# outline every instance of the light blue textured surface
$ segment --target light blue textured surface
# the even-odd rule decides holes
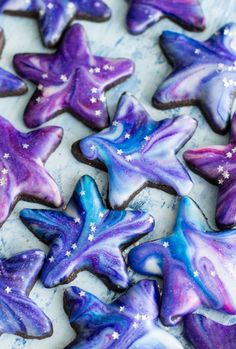
[[[151,106],[151,98],[156,88],[171,69],[160,50],[158,43],[158,37],[164,29],[175,30],[179,32],[185,32],[182,28],[168,20],[163,20],[144,34],[136,37],[128,34],[125,28],[125,17],[127,9],[127,3],[122,0],[107,0],[113,11],[113,17],[109,22],[101,24],[83,22],[88,34],[93,52],[104,56],[132,58],[136,63],[136,73],[131,79],[107,93],[110,113],[112,117],[121,92],[128,91],[135,95],[143,104],[155,120],[187,113],[199,120],[199,127],[192,139],[183,149],[193,148],[206,145],[226,143],[227,137],[219,136],[212,131],[198,109],[194,107],[189,107],[163,111],[158,111]],[[47,124],[64,126],[65,135],[61,146],[50,158],[46,166],[58,183],[65,198],[65,203],[69,200],[77,180],[84,174],[93,175],[105,196],[107,181],[106,174],[76,161],[70,151],[72,143],[81,138],[92,133],[90,129],[84,126],[70,115],[66,113]],[[43,341],[27,340],[5,334],[0,339],[0,349],[63,349],[75,336],[73,331],[63,310],[62,297],[65,286],[45,290],[38,281],[31,294],[32,298],[36,301],[52,320],[54,327],[54,333],[52,337]],[[12,64],[12,58],[15,53],[30,52],[48,52],[42,45],[36,21],[17,17],[0,16],[0,25],[4,28],[6,37],[6,46],[0,63],[1,67],[13,71]],[[137,196],[130,205],[134,208],[140,208],[153,214],[156,219],[156,228],[153,234],[149,235],[145,240],[166,235],[174,224],[178,199],[161,191],[154,189],[146,189]],[[21,202],[16,207],[12,215],[2,228],[0,232],[0,253],[7,257],[18,252],[33,248],[40,248],[47,253],[47,246],[41,243],[23,226],[18,217],[20,210],[27,207],[31,208],[41,207],[30,203]],[[206,39],[221,26],[230,21],[236,21],[236,0],[202,0],[203,8],[207,21],[207,29],[202,33],[185,33],[197,39]],[[214,213],[217,190],[201,178],[191,173],[194,183],[194,187],[190,195],[202,208],[209,220],[210,224],[214,227]],[[25,96],[0,99],[0,114],[6,117],[18,128],[25,131],[22,119],[23,110],[33,90],[34,86],[28,83],[29,91]],[[115,296],[95,277],[86,272],[82,272],[72,284],[94,293],[105,301],[111,301]],[[235,322],[234,317],[223,317],[219,314],[211,313],[212,318],[228,322]],[[181,333],[181,328],[170,330],[179,337]],[[192,347],[183,340],[187,349]]]

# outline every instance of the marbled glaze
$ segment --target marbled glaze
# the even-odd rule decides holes
[[[79,19],[87,19],[95,21],[104,21],[110,18],[111,12],[107,5],[102,0],[1,0],[0,7],[0,11],[11,14],[14,14],[26,16],[36,16],[38,19],[40,29],[44,44],[48,47],[54,47],[60,39],[64,31],[72,20],[76,18]]]
[[[216,222],[219,227],[231,227],[236,225],[236,200],[235,196],[236,188],[236,113],[235,113],[232,120],[229,144],[225,145],[217,145],[191,150],[187,150],[184,154],[184,158],[188,165],[197,173],[210,182],[218,186],[218,195],[216,209]]]
[[[201,306],[205,306],[214,309],[220,310],[230,314],[236,314],[236,300],[235,296],[236,290],[236,230],[232,230],[217,232],[211,231],[204,216],[198,206],[190,198],[183,198],[180,203],[176,224],[171,235],[156,241],[148,242],[132,249],[129,255],[129,263],[134,270],[142,274],[152,276],[163,276],[163,292],[161,312],[161,317],[164,323],[170,326],[174,325],[180,321],[182,317],[193,312]]]
[[[185,317],[184,322],[184,332],[186,337],[192,344],[195,349],[235,349],[236,343],[236,325],[223,325],[205,317],[205,316],[197,314],[192,314]]]
[[[132,75],[134,69],[134,65],[132,61],[128,59],[112,59],[95,56],[91,53],[88,45],[85,31],[80,24],[75,24],[68,29],[61,44],[57,52],[53,54],[17,54],[14,59],[14,64],[16,69],[20,75],[36,84],[38,88],[32,97],[24,113],[24,118],[26,125],[30,128],[36,127],[51,119],[66,110],[72,113],[75,117],[79,118],[90,127],[100,129],[108,126],[109,120],[106,103],[106,98],[104,92],[108,89]]]
[[[94,180],[89,176],[85,176],[80,179],[77,185],[67,208],[64,212],[51,211],[47,210],[36,210],[24,209],[20,215],[22,220],[37,237],[49,245],[50,249],[47,260],[42,271],[42,281],[46,287],[51,287],[71,281],[79,271],[87,270],[99,276],[112,286],[116,288],[126,288],[129,284],[129,279],[125,263],[121,252],[124,248],[154,229],[154,219],[149,215],[140,211],[126,210],[128,211],[110,211],[104,205],[96,184]]]
[[[39,250],[32,250],[20,253],[8,259],[0,259],[0,334],[6,333],[13,334],[28,338],[44,338],[52,335],[52,326],[51,322],[48,318],[28,296],[35,282],[45,260],[45,256],[43,252]]]
[[[162,35],[160,41],[163,51],[174,68],[174,72],[170,74],[157,90],[153,98],[153,104],[159,108],[167,108],[180,105],[193,104],[197,104],[203,111],[207,119],[214,130],[219,133],[226,133],[230,119],[233,102],[236,90],[236,24],[231,23],[226,25],[214,34],[211,38],[204,42],[200,42],[184,35],[169,31],[165,31]]]
[[[14,206],[18,200],[23,199],[40,202],[57,207],[61,206],[63,202],[58,188],[56,184],[44,167],[44,163],[53,151],[57,148],[61,141],[63,134],[63,130],[59,127],[48,127],[27,133],[22,133],[17,130],[4,118],[0,116],[0,207],[0,225],[3,224],[10,214]]]
[[[0,97],[19,95],[20,95],[26,92],[27,91],[27,87],[23,81],[19,78],[11,73],[4,70],[4,69],[0,68]],[[0,26],[0,58],[1,56],[4,48],[5,42],[4,32],[2,28]]]
[[[193,30],[205,30],[205,20],[201,6],[198,0],[130,0],[130,6],[127,17],[127,23],[129,31],[133,34],[140,34],[144,32],[147,28],[151,26],[157,22],[163,17],[168,17],[173,20],[177,22],[188,29]]]
[[[101,167],[100,162],[106,166],[109,176],[109,200],[111,207],[118,208],[126,206],[134,195],[138,193],[141,189],[148,185],[154,186],[169,187],[180,195],[184,195],[188,194],[192,186],[192,182],[187,172],[181,163],[177,159],[175,155],[178,151],[191,137],[197,126],[196,120],[186,116],[177,117],[172,119],[166,119],[159,122],[154,121],[143,108],[134,97],[128,94],[124,94],[121,98],[119,102],[115,117],[111,126],[97,134],[85,138],[73,145],[73,154],[81,160],[80,151],[85,161],[96,166]],[[95,163],[97,159],[100,163]]]
[[[184,349],[177,339],[163,329],[161,329],[156,321],[158,317],[158,307],[159,295],[158,288],[154,281],[142,280],[111,304],[105,304],[91,294],[75,287],[71,287],[65,292],[64,299],[65,309],[69,317],[71,325],[77,333],[77,338],[70,344],[65,349],[159,349]]]

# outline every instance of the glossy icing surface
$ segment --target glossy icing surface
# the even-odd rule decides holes
[[[184,329],[186,338],[192,343],[195,349],[235,349],[236,339],[236,325],[223,325],[205,317],[205,316],[197,314],[192,314],[185,317],[184,324]]]
[[[186,170],[176,157],[176,153],[192,136],[197,126],[196,120],[186,116],[177,117],[172,119],[166,119],[159,122],[154,121],[134,97],[128,94],[124,94],[121,98],[112,125],[108,128],[94,135],[86,137],[79,142],[74,144],[73,149],[75,156],[79,148],[87,162],[97,160],[105,165],[108,171],[109,177],[109,200],[110,204],[113,208],[126,206],[133,196],[143,188],[148,185],[171,187],[179,195],[184,195],[188,194],[192,186],[192,182]]]
[[[160,41],[165,54],[174,68],[174,70],[161,85],[156,92],[153,98],[153,104],[160,108],[191,104],[197,104],[203,111],[207,119],[214,130],[219,133],[226,133],[231,115],[233,101],[235,96],[236,88],[236,24],[231,23],[224,26],[205,42],[200,42],[184,35],[168,31],[163,32]]]
[[[49,47],[52,47],[56,45],[60,39],[65,29],[74,18],[79,18],[97,21],[103,21],[109,19],[111,15],[111,12],[107,5],[101,0],[1,0],[0,7],[0,11],[8,13],[28,16],[35,15],[38,17],[39,25],[44,44]]]
[[[0,334],[6,333],[19,335],[28,338],[42,338],[50,336],[52,333],[52,324],[48,318],[28,296],[35,282],[45,260],[45,256],[43,252],[39,250],[32,250],[20,253],[8,259],[0,259]]]
[[[169,333],[159,327],[156,321],[158,317],[158,308],[159,294],[157,286],[154,281],[147,280],[143,280],[129,289],[126,293],[110,304],[105,304],[91,294],[75,287],[71,287],[65,292],[64,299],[65,309],[69,317],[71,325],[77,333],[77,337],[74,342],[68,345],[66,349],[128,349],[184,349],[179,341]]]
[[[176,21],[191,30],[201,30],[205,29],[205,21],[202,9],[200,4],[198,0],[130,0],[130,6],[127,17],[127,23],[129,31],[133,34],[140,34],[148,28],[157,22],[163,17],[168,17],[173,20]]]
[[[11,73],[4,70],[4,69],[0,68],[0,97],[19,95],[20,95],[26,92],[27,91],[27,87],[23,81],[19,78]],[[3,29],[0,26],[0,58],[3,52],[5,42],[4,33]]]
[[[90,52],[85,31],[80,24],[73,24],[67,31],[61,44],[57,52],[53,54],[17,54],[14,59],[14,65],[19,74],[37,85],[37,89],[26,108],[24,115],[25,124],[31,129],[40,125],[66,110],[70,112],[76,117],[80,119],[90,127],[100,129],[108,126],[109,120],[106,103],[106,98],[104,92],[108,89],[132,75],[134,69],[134,65],[132,61],[128,59],[112,59],[95,56]]]
[[[216,210],[216,222],[219,227],[231,227],[236,225],[236,201],[234,193],[236,182],[235,163],[236,165],[236,113],[235,113],[232,120],[229,144],[225,145],[213,146],[186,151],[184,154],[184,158],[189,166],[200,175],[212,183],[218,186],[219,189]]]
[[[236,314],[236,301],[235,297],[236,287],[236,273],[235,269],[236,257],[236,230],[232,230],[217,232],[211,231],[204,216],[197,205],[190,198],[183,198],[180,202],[176,224],[171,235],[156,241],[148,242],[132,249],[129,255],[129,262],[132,268],[139,273],[151,276],[163,276],[164,281],[161,314],[164,324],[172,326],[182,320],[182,317],[193,312],[201,306],[205,306],[214,309],[220,310],[230,314]]]
[[[51,211],[47,210],[36,210],[24,209],[21,213],[21,218],[25,224],[29,227],[38,238],[50,245],[50,249],[47,260],[42,271],[42,281],[46,287],[52,287],[62,283],[71,281],[79,271],[87,270],[101,277],[112,286],[116,288],[126,288],[129,284],[129,280],[125,263],[121,251],[133,242],[153,230],[154,224],[154,219],[149,215],[140,211],[126,210],[128,211],[110,211],[105,207],[95,182],[90,176],[85,176],[80,179],[77,185],[67,208],[64,212]]]

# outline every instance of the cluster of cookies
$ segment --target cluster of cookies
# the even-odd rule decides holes
[[[108,305],[81,289],[72,286],[64,292],[64,307],[78,336],[66,349],[106,349],[110,348],[131,349],[182,349],[182,344],[162,327],[158,321],[160,304],[160,318],[167,327],[183,322],[185,336],[196,349],[221,349],[236,349],[236,325],[228,326],[222,325],[194,312],[203,306],[236,315],[236,230],[212,231],[199,207],[188,196],[193,184],[188,171],[176,157],[176,153],[187,143],[197,129],[197,121],[187,115],[155,122],[134,97],[127,93],[121,96],[114,119],[110,124],[106,103],[105,91],[134,74],[134,63],[128,59],[113,59],[95,56],[90,51],[84,29],[80,24],[68,25],[75,17],[99,21],[108,20],[112,12],[101,0],[0,0],[0,11],[11,14],[37,15],[44,45],[57,48],[53,54],[17,54],[14,58],[14,66],[19,75],[35,84],[37,88],[24,112],[24,122],[28,128],[36,128],[66,110],[84,123],[99,132],[78,141],[72,147],[73,154],[80,161],[108,172],[109,187],[106,207],[94,179],[86,175],[80,179],[69,203],[63,210],[24,209],[20,214],[22,221],[37,237],[49,246],[48,257],[41,250],[30,250],[0,261],[0,333],[12,333],[28,338],[44,338],[52,335],[52,325],[50,320],[28,296],[39,274],[45,287],[53,287],[72,281],[80,271],[87,270],[98,276],[114,291],[128,290],[114,302]],[[232,106],[236,90],[236,23],[226,25],[205,42],[199,42],[181,34],[165,31],[160,38],[161,47],[174,69],[157,90],[153,98],[153,105],[160,109],[197,103],[216,132],[225,134],[230,127],[230,143],[226,145],[185,151],[184,158],[191,168],[208,180],[219,186],[219,194],[216,212],[216,222],[219,228],[230,228],[236,225],[236,203],[233,195],[236,182],[234,171],[236,154],[236,114],[231,118]],[[62,207],[63,201],[57,185],[44,167],[44,163],[61,142],[64,131],[59,127],[45,127],[26,133],[19,132],[4,118],[0,116],[0,225],[4,224],[19,199],[34,201],[56,208]],[[131,34],[140,34],[165,15],[191,30],[203,30],[206,26],[199,0],[131,0],[126,21]],[[181,196],[175,228],[167,238],[144,243],[131,249],[126,260],[121,253],[136,241],[153,231],[155,223],[152,216],[139,210],[126,209],[131,199],[147,186],[164,189]],[[0,69],[0,96],[22,95],[28,89],[21,79]],[[155,281],[143,280],[131,287],[127,265],[140,274],[163,278],[162,296]],[[0,32],[1,51],[4,45],[4,33]]]

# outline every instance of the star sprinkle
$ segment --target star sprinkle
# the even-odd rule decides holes
[[[0,97],[11,96],[21,95],[25,93],[27,91],[27,87],[23,81],[19,78],[12,74],[0,68]],[[5,41],[3,29],[0,26],[0,55],[1,57],[4,47]]]
[[[200,42],[181,34],[168,31],[164,32],[161,37],[161,45],[166,56],[174,68],[174,72],[170,74],[158,89],[153,98],[154,105],[158,108],[167,108],[175,106],[188,105],[197,104],[202,110],[213,129],[219,133],[226,133],[230,119],[233,101],[235,97],[236,89],[236,24],[228,24],[222,28],[208,40],[204,42]],[[226,29],[228,29],[228,34],[224,34]],[[198,54],[196,54],[196,49],[199,49]]]
[[[24,113],[24,118],[26,125],[30,128],[36,127],[53,118],[64,111],[68,111],[92,128],[102,129],[108,125],[109,119],[105,100],[103,96],[104,91],[117,84],[132,75],[134,69],[134,65],[132,61],[128,59],[112,59],[95,56],[93,56],[89,49],[84,28],[79,24],[75,24],[68,29],[61,44],[57,52],[53,54],[19,54],[14,57],[14,64],[16,69],[20,75],[36,84],[38,88],[32,97]],[[107,64],[110,69],[104,69]],[[45,80],[45,72],[48,76]]]
[[[155,276],[163,276],[163,289],[161,315],[164,325],[172,326],[179,322],[184,316],[193,312],[202,306],[223,311],[230,314],[236,314],[236,301],[235,297],[236,287],[236,230],[231,230],[219,232],[211,231],[204,216],[199,208],[193,201],[188,198],[183,198],[180,203],[175,227],[171,235],[159,240],[145,243],[131,250],[128,260],[132,268],[137,272],[144,275]],[[163,245],[164,241],[169,242],[169,247],[165,248]]]
[[[192,182],[186,170],[178,160],[175,155],[178,151],[191,137],[197,126],[196,120],[184,116],[171,119],[167,119],[157,122],[152,119],[134,97],[128,94],[124,94],[120,100],[112,126],[104,130],[99,133],[85,138],[73,145],[72,150],[75,157],[84,162],[98,167],[107,170],[109,175],[109,201],[112,208],[122,208],[126,206],[133,197],[145,187],[149,185],[156,187],[169,188],[180,195],[184,195],[188,194],[192,186]],[[91,150],[92,145],[96,146],[96,150]]]
[[[189,166],[201,176],[213,184],[218,185],[219,189],[216,210],[216,222],[218,226],[224,228],[236,226],[236,200],[235,196],[236,184],[236,171],[235,167],[236,161],[236,153],[233,151],[236,146],[236,112],[232,118],[231,133],[229,143],[228,145],[212,146],[193,150],[189,150],[184,153],[184,158]]]
[[[0,116],[0,127],[1,131],[0,146],[0,225],[2,225],[8,217],[18,200],[24,199],[57,207],[61,206],[63,202],[58,188],[56,184],[44,167],[44,163],[50,155],[59,145],[64,131],[58,127],[48,127],[27,133],[22,133],[17,130],[4,118]],[[21,146],[26,143],[30,146],[26,149]]]
[[[156,320],[158,317],[158,306],[159,294],[157,284],[153,281],[147,280],[143,280],[131,288],[114,302],[110,304],[105,304],[90,293],[86,293],[86,297],[80,298],[81,289],[75,287],[71,287],[65,291],[64,298],[65,311],[68,314],[71,325],[77,333],[76,339],[65,348],[67,349],[86,349],[90,348],[103,349],[119,349],[144,348],[155,349],[159,348],[166,349],[183,349],[181,343],[173,336],[160,327]],[[138,310],[140,314],[139,320],[134,320]],[[121,306],[124,311],[120,312]]]
[[[57,44],[65,30],[73,19],[84,19],[96,21],[104,21],[109,19],[111,15],[111,12],[108,6],[101,0],[24,0],[1,0],[0,9],[1,11],[9,14],[31,16],[33,15],[38,18],[40,29],[44,44],[48,47],[53,47]]]
[[[16,255],[8,259],[0,259],[0,334],[6,333],[18,335],[27,338],[36,338],[41,339],[52,335],[52,324],[48,318],[28,296],[35,282],[44,262],[45,256],[43,252],[39,250],[31,250]]]
[[[150,223],[151,216],[140,211],[109,211],[104,205],[96,184],[92,178],[88,176],[84,176],[80,180],[77,185],[67,208],[64,212],[51,211],[47,210],[34,210],[26,209],[20,212],[21,218],[26,225],[38,238],[46,243],[50,246],[49,255],[53,259],[53,263],[49,260],[47,260],[42,271],[42,278],[43,284],[47,287],[53,287],[60,284],[69,282],[76,277],[77,272],[87,270],[99,276],[113,288],[126,288],[129,284],[129,279],[122,253],[125,248],[148,233],[153,230],[154,222]],[[80,217],[80,224],[76,223],[74,217]],[[81,191],[85,192],[85,195],[81,196]],[[103,213],[102,217],[99,213]]]
[[[205,21],[201,6],[198,0],[131,0],[130,5],[129,11],[127,17],[127,23],[129,31],[133,34],[140,34],[144,32],[147,28],[157,23],[160,19],[164,17],[168,17],[172,20],[177,22],[184,27],[190,30],[205,30]]]
[[[186,338],[191,342],[195,349],[223,349],[234,349],[236,341],[236,325],[224,325],[207,318],[202,315],[196,314],[192,314],[185,317],[184,324],[184,330]]]

